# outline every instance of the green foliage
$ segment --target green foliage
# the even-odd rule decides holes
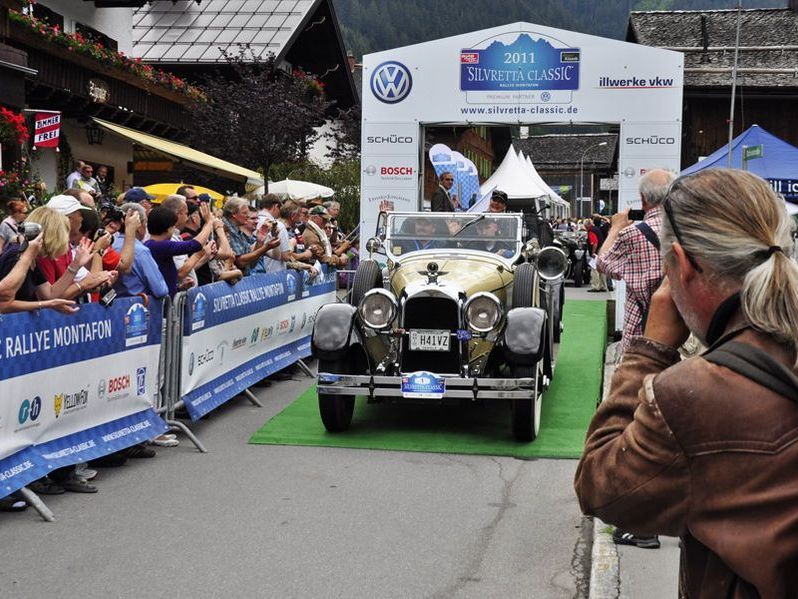
[[[735,8],[738,0],[606,0],[602,2],[587,0],[440,0],[433,2],[426,0],[333,0],[347,48],[358,58],[367,53],[388,49],[520,21],[619,39],[626,37],[629,10],[687,10],[729,8]],[[784,0],[745,0],[745,8],[764,7],[784,7]]]

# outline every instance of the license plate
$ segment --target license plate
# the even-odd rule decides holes
[[[402,376],[401,389],[402,394],[404,398],[427,399],[441,399],[445,392],[445,379],[433,373],[426,371],[417,371],[419,372],[409,373]]]
[[[409,339],[410,345],[410,350],[417,351],[440,351],[445,352],[450,350],[450,333],[448,330],[426,329],[417,329],[411,330]]]

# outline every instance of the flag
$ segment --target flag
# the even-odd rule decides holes
[[[33,148],[41,147],[58,148],[60,135],[61,119],[61,112],[37,112],[35,116],[35,127]]]

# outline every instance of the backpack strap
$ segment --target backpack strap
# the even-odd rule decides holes
[[[644,221],[636,223],[635,227],[644,235],[648,242],[652,244],[658,251],[661,249],[660,241],[657,235],[651,227]]]
[[[729,341],[703,355],[707,361],[726,367],[770,390],[793,401],[798,403],[798,377],[788,368],[761,349],[751,345],[733,341]]]

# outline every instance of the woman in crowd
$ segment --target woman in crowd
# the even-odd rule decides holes
[[[33,264],[22,282],[13,299],[0,302],[0,312],[5,313],[11,312],[30,311],[43,308],[52,308],[68,314],[75,312],[74,301],[61,299],[61,292],[71,284],[74,273],[70,272],[64,275],[64,281],[57,286],[52,285],[37,265]],[[41,207],[34,210],[28,217],[28,221],[40,224],[42,228],[41,247],[38,258],[54,259],[69,251],[69,221],[66,217],[46,207]],[[23,254],[24,248],[20,245],[15,243],[9,245],[0,257],[0,276],[4,276],[12,270]],[[76,267],[85,265],[91,258],[91,246],[80,248],[73,259]]]
[[[22,200],[8,200],[5,204],[7,212],[9,216],[0,223],[0,252],[8,244],[14,240],[19,231],[19,225],[22,224],[26,217],[29,209],[27,202]]]

